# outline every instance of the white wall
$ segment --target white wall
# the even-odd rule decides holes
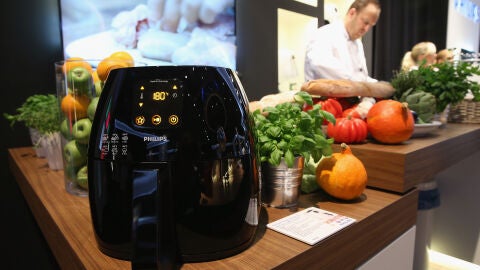
[[[324,0],[324,18],[329,21],[332,22],[336,20],[340,20],[343,19],[353,1],[354,0]]]
[[[318,19],[316,17],[312,17],[302,14],[279,8],[277,11],[278,17],[278,74],[279,84],[278,88],[280,92],[291,90],[298,90],[304,81],[304,66],[305,50],[308,39],[312,34],[310,33],[317,28]]]
[[[479,51],[480,27],[480,23],[475,23],[470,19],[467,18],[458,11],[454,9],[454,0],[449,0],[448,20],[447,29],[447,40],[446,44],[447,48],[459,48],[477,52]],[[480,5],[480,0],[469,0],[479,5]]]

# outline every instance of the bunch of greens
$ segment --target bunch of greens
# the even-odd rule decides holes
[[[480,75],[480,68],[469,62],[445,62],[436,64],[430,67],[421,67],[416,71],[423,78],[423,82],[419,87],[420,90],[431,93],[436,97],[437,105],[437,112],[443,112],[449,104],[454,105],[464,100],[466,94],[470,91],[474,97],[474,101],[480,101],[480,91],[479,84],[471,80],[470,77],[474,75]]]
[[[292,167],[296,156],[303,156],[307,162],[311,157],[316,162],[323,156],[330,156],[332,152],[331,146],[334,139],[326,139],[322,129],[322,124],[325,119],[330,122],[335,123],[335,118],[331,113],[321,110],[320,105],[313,105],[312,98],[308,93],[301,91],[295,94],[295,102],[290,102],[279,104],[274,107],[270,107],[264,108],[263,112],[256,110],[253,114],[255,135],[257,142],[257,149],[261,162],[268,162],[274,166],[278,166],[283,157],[288,167]],[[314,106],[312,110],[306,111],[302,110],[304,103]]]
[[[56,95],[50,94],[42,95],[44,94],[36,94],[27,98],[25,102],[21,106],[16,109],[16,114],[10,114],[4,113],[4,117],[9,121],[11,126],[18,122],[22,122],[27,127],[37,129],[42,134],[49,134],[60,130],[60,112],[59,103]]]
[[[412,70],[411,72],[405,71],[394,71],[393,76],[390,84],[394,87],[395,91],[392,98],[396,100],[400,100],[406,92],[410,92],[415,89],[419,86],[423,84],[424,80],[420,75],[421,74]]]
[[[411,89],[423,91],[433,94],[436,99],[436,112],[439,113],[444,111],[448,104],[454,105],[464,100],[466,94],[471,92],[474,97],[474,101],[480,101],[480,89],[478,83],[471,80],[471,76],[476,75],[480,75],[480,68],[469,62],[445,62],[427,66],[421,66],[416,70],[397,72],[391,80],[391,84],[396,90],[393,97],[399,100],[404,93]]]

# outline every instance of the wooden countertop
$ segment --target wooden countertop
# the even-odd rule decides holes
[[[304,269],[313,265],[318,269],[351,269],[363,263],[382,249],[415,224],[417,207],[418,193],[415,189],[402,195],[384,192],[373,189],[367,189],[359,200],[347,203],[334,200],[320,192],[302,196],[298,208],[305,208],[314,205],[323,209],[356,218],[358,222],[312,246],[265,228],[266,224],[290,214],[289,209],[262,208],[258,230],[254,244],[248,249],[237,255],[218,261],[184,264],[181,269],[295,269]],[[9,165],[52,251],[61,267],[68,270],[77,269],[113,269],[117,270],[130,269],[130,263],[109,257],[100,252],[95,241],[90,215],[88,198],[74,196],[67,193],[64,188],[63,171],[53,171],[49,169],[46,160],[36,157],[31,147],[9,149]]]
[[[431,180],[438,173],[468,156],[480,150],[480,124],[459,124],[449,123],[445,126],[440,128],[434,133],[425,137],[413,138],[399,145],[387,145],[375,143],[374,141],[364,144],[350,145],[353,153],[363,162],[366,168],[368,176],[368,186],[395,192],[404,193],[420,183]],[[339,152],[339,146],[335,144],[334,149]]]

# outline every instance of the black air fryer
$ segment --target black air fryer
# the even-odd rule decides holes
[[[249,247],[255,236],[260,211],[259,178],[254,154],[252,128],[248,112],[248,102],[239,80],[234,72],[225,68],[197,66],[159,66],[155,67],[137,67],[113,70],[109,75],[99,101],[93,124],[88,153],[89,198],[94,229],[100,250],[109,256],[132,261],[132,269],[173,268],[183,263],[220,259],[240,252]]]

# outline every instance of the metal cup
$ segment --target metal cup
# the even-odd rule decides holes
[[[267,206],[279,208],[289,208],[297,205],[300,192],[300,188],[302,179],[304,163],[304,158],[300,156],[295,158],[294,164],[293,168],[289,168],[283,159],[278,166],[274,166],[267,162],[261,163],[262,185],[262,202]]]

